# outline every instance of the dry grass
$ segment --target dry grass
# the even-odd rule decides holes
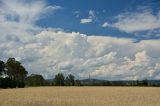
[[[160,106],[160,88],[144,87],[36,87],[34,88],[14,89],[0,89],[0,106]]]

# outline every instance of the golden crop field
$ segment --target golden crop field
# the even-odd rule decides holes
[[[31,88],[13,89],[0,89],[0,106],[160,106],[160,88],[146,87],[35,87]]]

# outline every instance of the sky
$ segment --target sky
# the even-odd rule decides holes
[[[33,73],[42,75],[47,79],[53,78],[53,76],[60,72],[65,74],[63,75],[72,74],[78,79],[84,79],[89,77],[93,78],[109,80],[130,80],[153,79],[160,79],[160,47],[159,49],[160,41],[160,0],[125,0],[121,1],[115,0],[46,0],[0,0],[0,59],[5,61],[10,57],[14,57],[24,65],[29,74]]]

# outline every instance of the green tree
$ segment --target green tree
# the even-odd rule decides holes
[[[59,74],[55,75],[54,82],[56,86],[64,86],[64,77],[62,73],[57,73]]]
[[[45,84],[45,80],[42,75],[34,74],[32,74],[26,78],[26,85],[29,86],[44,86]]]
[[[6,72],[9,78],[18,82],[24,82],[25,79],[28,73],[26,70],[19,61],[16,61],[15,58],[9,58],[6,63],[7,72],[6,70]]]
[[[79,80],[75,80],[75,86],[82,86],[81,81]]]
[[[75,80],[73,75],[71,74],[70,74],[66,77],[65,84],[68,86],[74,86],[75,84]]]
[[[5,72],[5,63],[4,62],[0,60],[0,75],[4,74]]]
[[[143,87],[144,86],[148,86],[148,80],[146,79],[144,80],[142,80]]]

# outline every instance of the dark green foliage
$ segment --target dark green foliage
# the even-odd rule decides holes
[[[75,86],[82,86],[81,81],[79,80],[75,80]]]
[[[24,88],[25,87],[25,83],[22,81],[17,81],[16,84],[18,88]]]
[[[9,58],[6,63],[6,65],[7,71],[6,71],[9,78],[16,81],[24,82],[24,80],[26,76],[28,73],[25,69],[21,64],[21,63],[15,60],[15,58]]]
[[[5,63],[4,62],[0,60],[0,75],[4,74],[5,72]]]
[[[55,74],[54,83],[56,86],[64,86],[65,80],[63,79],[65,79],[62,73],[58,73],[56,76]]]
[[[146,79],[142,81],[143,85],[144,86],[148,86],[148,80]]]
[[[29,86],[43,86],[47,84],[47,83],[43,77],[42,75],[32,74],[26,78],[26,85]]]
[[[66,77],[65,81],[65,85],[70,86],[74,86],[75,84],[75,80],[73,75],[71,74],[70,74]]]
[[[53,86],[54,84],[53,79],[49,79],[45,80],[45,86]]]
[[[9,58],[6,63],[6,64],[2,61],[0,61],[0,75],[2,75],[2,74],[9,77],[4,78],[0,78],[0,88],[17,88],[15,87],[24,88],[25,86],[25,82],[24,82],[26,77],[28,73],[19,61],[16,61],[15,58]]]
[[[149,84],[148,85],[148,80],[146,79],[141,81],[137,80],[137,86],[148,86]]]
[[[17,82],[9,78],[0,78],[0,88],[16,88],[17,84],[15,83]]]

